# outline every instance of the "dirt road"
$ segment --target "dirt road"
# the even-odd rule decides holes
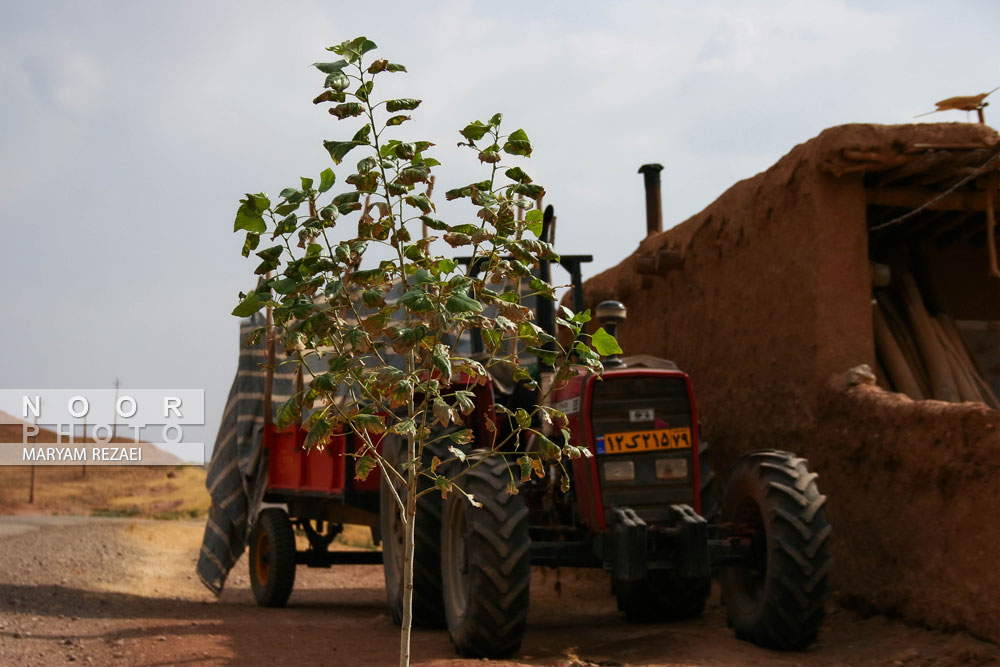
[[[239,563],[222,598],[217,601],[199,584],[193,570],[203,526],[200,521],[157,521],[21,516],[0,518],[0,665],[43,665],[67,663],[141,665],[393,665],[396,661],[399,634],[386,612],[380,568],[356,565],[331,571],[300,568],[290,607],[276,611],[254,606],[243,563]],[[762,650],[732,638],[716,598],[703,617],[694,621],[660,625],[630,625],[617,612],[600,573],[571,570],[559,572],[537,570],[533,581],[530,629],[516,661],[491,663],[498,666],[566,664],[570,652],[597,665],[886,665],[911,667],[937,665],[1000,664],[1000,648],[967,637],[920,630],[880,617],[865,618],[835,607],[817,645],[805,653],[789,654]],[[482,665],[482,661],[457,659],[444,632],[416,630],[413,642],[414,664],[439,667]]]

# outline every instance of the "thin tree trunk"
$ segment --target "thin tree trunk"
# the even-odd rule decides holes
[[[400,648],[400,667],[409,667],[410,661],[410,646],[412,623],[412,613],[415,525],[417,482],[417,474],[416,465],[410,465],[407,470],[407,488],[405,518],[404,574],[403,587],[403,611]],[[408,442],[408,461],[412,463],[416,460],[416,442],[414,437],[409,437]]]

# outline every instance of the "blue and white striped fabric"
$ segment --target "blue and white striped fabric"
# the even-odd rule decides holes
[[[254,330],[264,325],[264,317],[257,315],[241,322],[238,370],[229,394],[207,474],[206,485],[212,499],[197,568],[201,581],[218,596],[221,592],[229,572],[245,549],[264,493],[267,479],[267,453],[262,446],[264,418],[264,393],[267,357],[265,336],[253,347],[246,347],[246,338]],[[272,394],[272,410],[276,412],[277,408],[293,394],[295,383],[295,365],[279,363],[275,370]]]

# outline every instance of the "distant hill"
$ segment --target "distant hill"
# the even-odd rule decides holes
[[[0,410],[0,442],[22,442],[24,425],[31,426],[29,422],[11,415]],[[142,442],[143,448],[143,461],[155,465],[178,465],[184,463],[181,459],[149,443]],[[40,427],[39,432],[34,441],[38,443],[56,443],[58,434],[53,431]],[[92,439],[85,439],[75,436],[74,444],[98,444]],[[133,438],[116,437],[109,442],[114,443],[134,443]]]

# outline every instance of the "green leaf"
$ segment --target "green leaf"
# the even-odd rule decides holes
[[[353,141],[325,141],[324,146],[328,151],[335,164],[340,164],[348,152],[352,150],[360,144]]]
[[[502,120],[502,114],[498,112],[492,116],[489,122],[490,126],[497,127],[501,124]]]
[[[359,430],[365,430],[371,433],[382,433],[386,430],[384,418],[378,415],[366,413],[360,413],[350,417],[351,424]]]
[[[472,430],[468,429],[463,429],[458,431],[448,434],[449,439],[456,444],[470,444],[474,439],[474,435]]]
[[[378,172],[369,171],[363,174],[352,174],[345,179],[346,183],[354,185],[359,192],[372,193],[376,191],[380,176]]]
[[[442,238],[453,247],[458,247],[471,244],[472,242],[471,236],[466,234],[454,233],[445,233]]]
[[[407,419],[397,423],[390,428],[387,432],[399,435],[416,435],[416,423],[411,419]]]
[[[428,169],[422,165],[416,165],[402,169],[397,176],[396,181],[405,185],[413,185],[420,182],[428,182],[430,173]]]
[[[355,479],[361,481],[365,481],[376,465],[375,459],[367,455],[357,456],[354,464],[355,470]]]
[[[452,489],[452,482],[448,478],[441,476],[436,476],[434,479],[434,489],[440,491],[442,499],[447,499],[447,493]]]
[[[434,348],[431,355],[431,359],[433,366],[442,374],[442,379],[446,384],[451,382],[452,368],[449,356],[450,350],[445,345],[437,344]]]
[[[355,96],[359,99],[363,101],[367,101],[370,93],[373,88],[373,82],[370,80],[363,83],[355,92]]]
[[[532,464],[530,456],[522,455],[517,460],[520,470],[521,483],[530,481],[532,470]]]
[[[540,452],[544,458],[558,460],[561,458],[561,448],[544,435],[540,434],[538,441]]]
[[[399,303],[411,310],[415,312],[427,312],[433,308],[433,304],[425,291],[419,287],[413,287],[405,293],[399,298]]]
[[[616,354],[621,354],[623,351],[614,337],[608,333],[602,326],[592,335],[592,343],[594,348],[600,355],[605,356]]]
[[[338,71],[328,75],[325,80],[324,87],[339,92],[344,91],[350,84],[350,80],[348,76],[342,72]]]
[[[236,308],[232,311],[232,315],[239,317],[248,317],[261,309],[267,303],[258,293],[254,292],[246,296]]]
[[[385,125],[388,126],[397,126],[408,120],[411,120],[411,116],[405,115],[397,115],[393,116],[386,120]]]
[[[374,42],[362,36],[351,40],[347,40],[338,45],[328,47],[328,50],[332,51],[344,57],[348,63],[353,63],[358,60],[366,53],[378,47]]]
[[[543,219],[543,212],[536,209],[534,210],[528,211],[525,217],[525,227],[533,234],[540,239],[542,235],[544,226]]]
[[[386,110],[391,113],[407,110],[414,110],[421,104],[422,100],[409,98],[386,100]]]
[[[325,444],[331,433],[331,424],[323,418],[319,418],[313,423],[312,427],[306,437],[303,446],[306,450],[318,445]]]
[[[509,154],[513,155],[530,156],[532,149],[529,139],[523,129],[519,129],[509,135],[502,149]]]
[[[361,127],[351,140],[360,145],[367,145],[369,142],[369,138],[371,131],[371,124],[366,124]]]
[[[283,403],[278,409],[276,417],[276,428],[282,429],[291,424],[295,423],[299,417],[300,413],[299,401],[297,396],[293,396]]]
[[[516,182],[521,183],[531,183],[532,179],[519,167],[513,167],[508,169],[504,172],[507,177]]]
[[[432,404],[432,411],[435,418],[441,426],[448,426],[453,419],[453,411],[450,405],[440,397],[436,397]]]
[[[358,190],[342,193],[334,197],[331,204],[339,209],[348,204],[359,202],[361,193]],[[346,212],[341,209],[342,214]]]
[[[467,390],[459,390],[455,392],[455,399],[459,409],[463,415],[469,415],[475,408],[474,400],[475,396],[474,392]]]
[[[407,71],[405,66],[401,64],[390,63],[385,66],[385,71],[392,72],[405,72]]]
[[[428,227],[437,231],[443,231],[449,228],[447,223],[429,216],[420,216],[420,220]]]
[[[294,278],[283,278],[282,279],[275,281],[272,286],[276,294],[285,295],[292,293],[299,284]]]
[[[264,212],[269,208],[270,203],[266,196],[261,194],[255,195],[247,194],[246,199],[240,200],[241,204],[238,210],[234,224],[234,231],[244,230],[256,233],[264,233],[267,227],[262,217]]]
[[[497,331],[489,329],[482,329],[480,333],[486,347],[492,350],[496,350],[500,345],[502,341],[502,334]]]
[[[480,140],[489,131],[490,127],[477,120],[469,124],[463,129],[460,132],[461,135],[471,142]]]
[[[468,313],[479,313],[483,311],[483,306],[479,301],[471,297],[463,290],[455,290],[449,297],[446,303],[446,309],[453,314]]]
[[[405,203],[420,210],[425,214],[429,214],[432,210],[433,206],[426,194],[420,193],[422,194],[409,195],[404,198]]]
[[[342,120],[349,117],[355,117],[361,115],[365,110],[362,104],[355,102],[346,102],[330,108],[329,113]]]
[[[531,423],[531,418],[528,412],[522,408],[518,408],[515,414],[515,418],[517,422],[520,427],[525,429],[530,427]]]
[[[274,209],[275,214],[282,216],[286,216],[295,211],[300,207],[301,203],[285,203],[278,206]]]
[[[250,252],[257,248],[260,240],[260,234],[253,232],[248,232],[246,236],[245,242],[242,250],[242,254],[244,257],[248,257]]]
[[[300,177],[300,181],[303,191],[307,191],[311,190],[313,183],[314,182],[312,178]]]
[[[537,199],[545,193],[544,187],[536,184],[520,183],[510,188],[511,194],[521,194],[530,199]]]
[[[470,186],[464,186],[466,187],[456,188],[446,191],[445,195],[446,199],[450,201],[459,198],[467,197],[471,195],[472,190]]]
[[[328,89],[326,90],[312,100],[314,104],[319,104],[323,102],[334,101],[341,101],[344,96],[342,92],[338,92],[333,90]]]
[[[349,64],[344,60],[342,59],[331,63],[313,63],[312,67],[315,67],[322,72],[326,74],[332,74],[340,71]]]
[[[320,184],[318,189],[320,193],[324,193],[330,189],[335,182],[336,178],[335,174],[331,168],[325,168],[320,175]]]
[[[256,253],[257,256],[266,261],[272,262],[276,262],[279,258],[285,247],[281,245],[276,245],[260,251]]]

